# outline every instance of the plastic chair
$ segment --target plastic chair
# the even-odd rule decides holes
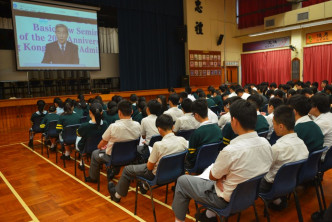
[[[43,133],[41,138],[42,144],[42,155],[43,153],[44,142],[48,139],[51,138],[58,138],[59,136],[59,135],[56,130],[56,126],[58,122],[57,120],[52,120],[54,121],[50,121],[48,125],[48,131]],[[47,150],[47,155],[49,159],[49,148],[47,147],[46,146]]]
[[[136,161],[137,153],[137,147],[139,143],[139,139],[135,140],[134,140],[123,142],[117,142],[113,144],[112,150],[110,158],[111,158],[110,162],[106,163],[106,167],[108,168],[113,167],[119,167],[131,164],[135,159]],[[100,174],[99,172],[98,179],[98,192],[100,189]]]
[[[76,148],[75,151],[75,177],[77,169],[76,171],[77,166],[76,162],[77,158],[77,153],[80,158],[81,156],[82,161],[82,165],[83,169],[84,179],[86,180],[85,168],[84,159],[84,154],[86,157],[91,156],[91,155],[94,150],[98,149],[98,145],[102,139],[103,132],[98,135],[94,135],[93,137],[88,137],[85,143],[84,149],[80,151],[79,152]]]
[[[32,126],[29,130],[29,139],[32,138],[32,142],[30,143],[29,141],[29,145],[34,151],[33,142],[33,138],[35,134],[39,133],[43,133],[43,129],[40,128],[40,125],[45,115],[39,115],[41,116],[37,116],[33,118],[33,121]]]
[[[258,136],[266,138],[268,134],[269,131],[262,131],[264,132],[260,132],[259,131]]]
[[[264,202],[265,211],[267,218],[268,222],[270,221],[270,218],[268,210],[268,205],[267,201],[270,201],[282,196],[285,196],[290,193],[293,193],[295,200],[298,217],[299,221],[303,222],[303,219],[300,206],[297,195],[295,189],[297,181],[297,176],[301,166],[308,160],[306,159],[298,161],[284,164],[278,171],[275,177],[272,187],[270,191],[266,193],[259,193],[259,195]]]
[[[147,184],[149,188],[150,192],[150,196],[152,204],[152,208],[154,217],[154,221],[157,221],[156,216],[154,203],[153,198],[153,190],[159,187],[166,185],[166,190],[165,203],[167,203],[168,188],[168,184],[173,182],[177,180],[177,178],[185,173],[184,167],[184,163],[185,157],[187,150],[181,152],[164,156],[161,159],[158,165],[155,177],[152,181],[139,176],[137,176],[136,190],[135,203],[135,209],[134,213],[136,216],[137,210],[137,206],[138,186],[138,182],[141,181]]]
[[[319,167],[318,180],[320,188],[320,190],[324,207],[324,210],[326,210],[326,204],[325,197],[321,181],[322,181],[323,177],[323,174],[327,171],[331,169],[332,169],[332,146],[327,152],[324,160]]]
[[[153,147],[154,143],[162,140],[162,136],[160,135],[153,135],[150,140],[149,145],[151,147]]]
[[[177,136],[180,136],[184,138],[189,141],[190,138],[192,134],[195,130],[196,129],[192,129],[190,130],[181,130],[176,133]]]
[[[297,185],[299,185],[309,181],[314,180],[315,184],[315,188],[318,202],[320,210],[320,211],[324,210],[322,208],[319,191],[318,189],[319,185],[318,178],[317,173],[318,175],[318,169],[322,154],[322,153],[328,149],[327,147],[324,147],[324,149],[312,152],[309,156],[307,160],[302,166],[299,172],[297,181]]]
[[[223,221],[222,218],[223,216],[227,222],[228,217],[234,214],[238,214],[238,222],[240,219],[241,211],[246,209],[252,205],[255,213],[256,221],[258,221],[258,217],[255,205],[255,201],[258,197],[258,193],[260,182],[265,174],[262,174],[237,185],[236,189],[232,193],[231,198],[227,207],[223,209],[219,209],[198,201],[195,201],[196,209],[196,213],[199,213],[201,209],[207,209],[212,211],[219,216],[220,221]],[[199,209],[197,204],[203,205]]]
[[[65,127],[64,128],[62,132],[62,137],[63,141],[60,141],[61,147],[62,155],[64,155],[65,146],[68,146],[75,145],[77,136],[77,134],[76,132],[80,125],[81,124],[75,124],[73,125],[69,125]],[[65,159],[64,157],[63,160],[64,168],[66,168]],[[57,150],[56,152],[56,164],[57,162]]]
[[[186,169],[190,174],[194,173],[198,174],[202,173],[205,169],[213,163],[214,163],[220,151],[219,148],[221,144],[222,143],[213,143],[211,144],[203,145],[203,146],[199,148],[199,149],[194,167],[190,169]]]

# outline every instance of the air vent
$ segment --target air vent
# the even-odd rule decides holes
[[[265,27],[271,27],[275,26],[275,20],[273,19],[269,19],[271,20],[266,20],[265,23]]]
[[[309,18],[309,12],[305,12],[297,14],[297,21],[300,22],[298,21],[308,20]]]

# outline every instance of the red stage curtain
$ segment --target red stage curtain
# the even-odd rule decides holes
[[[302,2],[302,7],[306,7],[311,5],[318,4],[329,0],[310,0]]]
[[[289,3],[285,0],[239,0],[239,21],[238,28],[241,29],[265,24],[264,23],[264,17],[266,17],[292,10],[291,9],[291,4]]]
[[[324,45],[308,47],[305,47],[303,57],[304,57],[303,62],[303,80],[305,81],[309,81],[313,82],[317,81],[320,85],[321,80],[328,80],[330,83],[332,80],[332,44],[327,44],[329,45]]]
[[[257,84],[264,82],[275,82],[278,84],[284,84],[291,79],[291,52],[289,49],[279,50],[264,52],[249,54],[241,54],[242,74],[242,81],[243,85],[250,83]]]

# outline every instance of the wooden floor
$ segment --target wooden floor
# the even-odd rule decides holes
[[[105,173],[101,176],[101,191],[97,192],[97,185],[83,182],[83,173],[79,170],[75,178],[74,173],[74,160],[67,161],[67,167],[63,168],[62,160],[55,164],[55,154],[51,152],[49,160],[46,154],[41,155],[41,148],[40,139],[37,135],[34,142],[34,151],[27,146],[28,137],[27,132],[0,134],[0,150],[1,154],[0,169],[0,221],[95,221],[99,220],[118,221],[153,221],[151,202],[148,195],[138,195],[138,214],[134,215],[134,208],[135,192],[133,183],[127,197],[122,199],[119,204],[113,202],[109,198]],[[171,207],[173,192],[169,190],[168,203],[164,204],[165,187],[154,190],[156,204],[157,220],[162,221],[174,221],[174,216]],[[313,186],[305,189],[298,189],[298,193],[302,210],[304,221],[311,221],[310,216],[313,212],[318,210],[318,204]],[[294,200],[292,197],[287,208],[281,212],[270,211],[272,221],[297,221],[297,217]],[[325,174],[323,184],[326,198],[328,205],[332,200],[332,170]],[[241,214],[241,221],[255,221],[253,209],[249,208]],[[263,203],[259,198],[256,203],[260,221],[266,221],[263,215]],[[190,215],[187,215],[186,221],[194,221],[195,208],[193,202],[190,203]],[[236,221],[236,217],[231,217],[229,221]],[[115,177],[116,182],[119,177]]]

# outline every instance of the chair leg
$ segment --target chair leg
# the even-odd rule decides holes
[[[97,181],[98,185],[97,186],[97,190],[100,191],[100,173],[102,165],[102,163],[99,167],[99,172]]]
[[[241,221],[240,220],[241,214],[241,212],[238,213],[237,222]]]
[[[85,167],[83,155],[82,157],[82,161],[83,173],[85,181],[86,181]]]
[[[47,156],[49,159],[49,148],[50,147],[46,146]]]
[[[152,204],[152,208],[154,217],[154,221],[157,222],[156,216],[154,203],[153,199],[153,195],[151,186],[149,185],[148,184],[150,192],[150,196]]]
[[[65,146],[66,145],[62,144],[62,150],[63,162],[64,168],[66,168],[66,164],[64,156],[65,154],[64,155]]]
[[[168,184],[166,184],[166,191],[165,202],[167,205],[167,201],[168,191]]]
[[[293,192],[295,200],[296,206],[298,217],[299,222],[303,222],[303,218],[300,205],[297,195],[295,189]]]
[[[319,185],[321,193],[322,199],[324,210],[326,210],[326,204],[325,197],[321,181],[322,178],[320,173],[319,175],[319,180],[318,178],[319,184]]]
[[[319,178],[317,177],[316,176],[314,180],[315,184],[315,189],[318,202],[320,211],[321,213],[323,210],[323,209],[320,195],[318,182]]]
[[[136,185],[135,200],[135,206],[134,215],[138,214],[137,213],[137,204],[138,190],[138,182],[137,180]]]
[[[256,208],[255,203],[254,201],[253,206],[256,220],[256,222],[259,222],[259,220]]]
[[[75,177],[77,173],[76,172],[77,165],[76,167],[76,161],[77,157],[76,159],[77,154],[76,156],[77,152],[75,150],[74,157],[74,166],[75,172],[74,170]]]
[[[41,150],[41,154],[43,155],[44,141],[44,137],[42,133],[41,137],[41,141],[42,145]]]
[[[270,222],[270,218],[268,208],[268,204],[266,200],[262,198],[261,199],[263,200],[264,204],[264,216],[268,217],[267,218],[267,221]]]

